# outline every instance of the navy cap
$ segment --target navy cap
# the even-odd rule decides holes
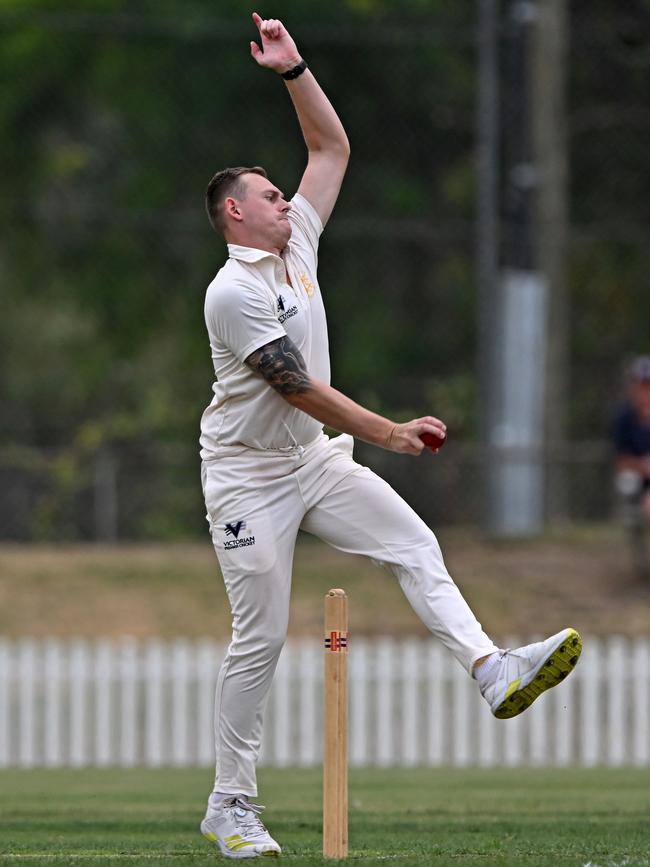
[[[635,381],[650,381],[650,355],[638,356],[631,364],[629,374],[631,379]]]

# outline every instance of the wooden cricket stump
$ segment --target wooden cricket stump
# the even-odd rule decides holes
[[[323,775],[323,858],[342,859],[348,856],[348,787],[347,716],[348,701],[347,690],[348,664],[348,599],[343,589],[331,589],[325,597],[324,636],[324,748]]]

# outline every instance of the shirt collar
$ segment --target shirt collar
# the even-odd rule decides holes
[[[249,247],[232,244],[227,245],[230,258],[247,263],[256,263],[268,258],[278,261],[282,261],[282,259],[276,255],[267,251]]]

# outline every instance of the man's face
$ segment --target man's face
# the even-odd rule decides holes
[[[245,198],[236,200],[242,220],[240,224],[245,233],[249,246],[280,253],[289,241],[292,229],[288,217],[291,206],[284,198],[283,193],[266,178],[256,174],[247,174],[244,178],[246,189]]]

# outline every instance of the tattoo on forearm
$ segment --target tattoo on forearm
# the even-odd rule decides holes
[[[246,358],[246,363],[249,367],[263,376],[267,383],[282,395],[287,395],[304,393],[309,389],[310,381],[302,355],[290,338],[285,336],[261,347]]]

